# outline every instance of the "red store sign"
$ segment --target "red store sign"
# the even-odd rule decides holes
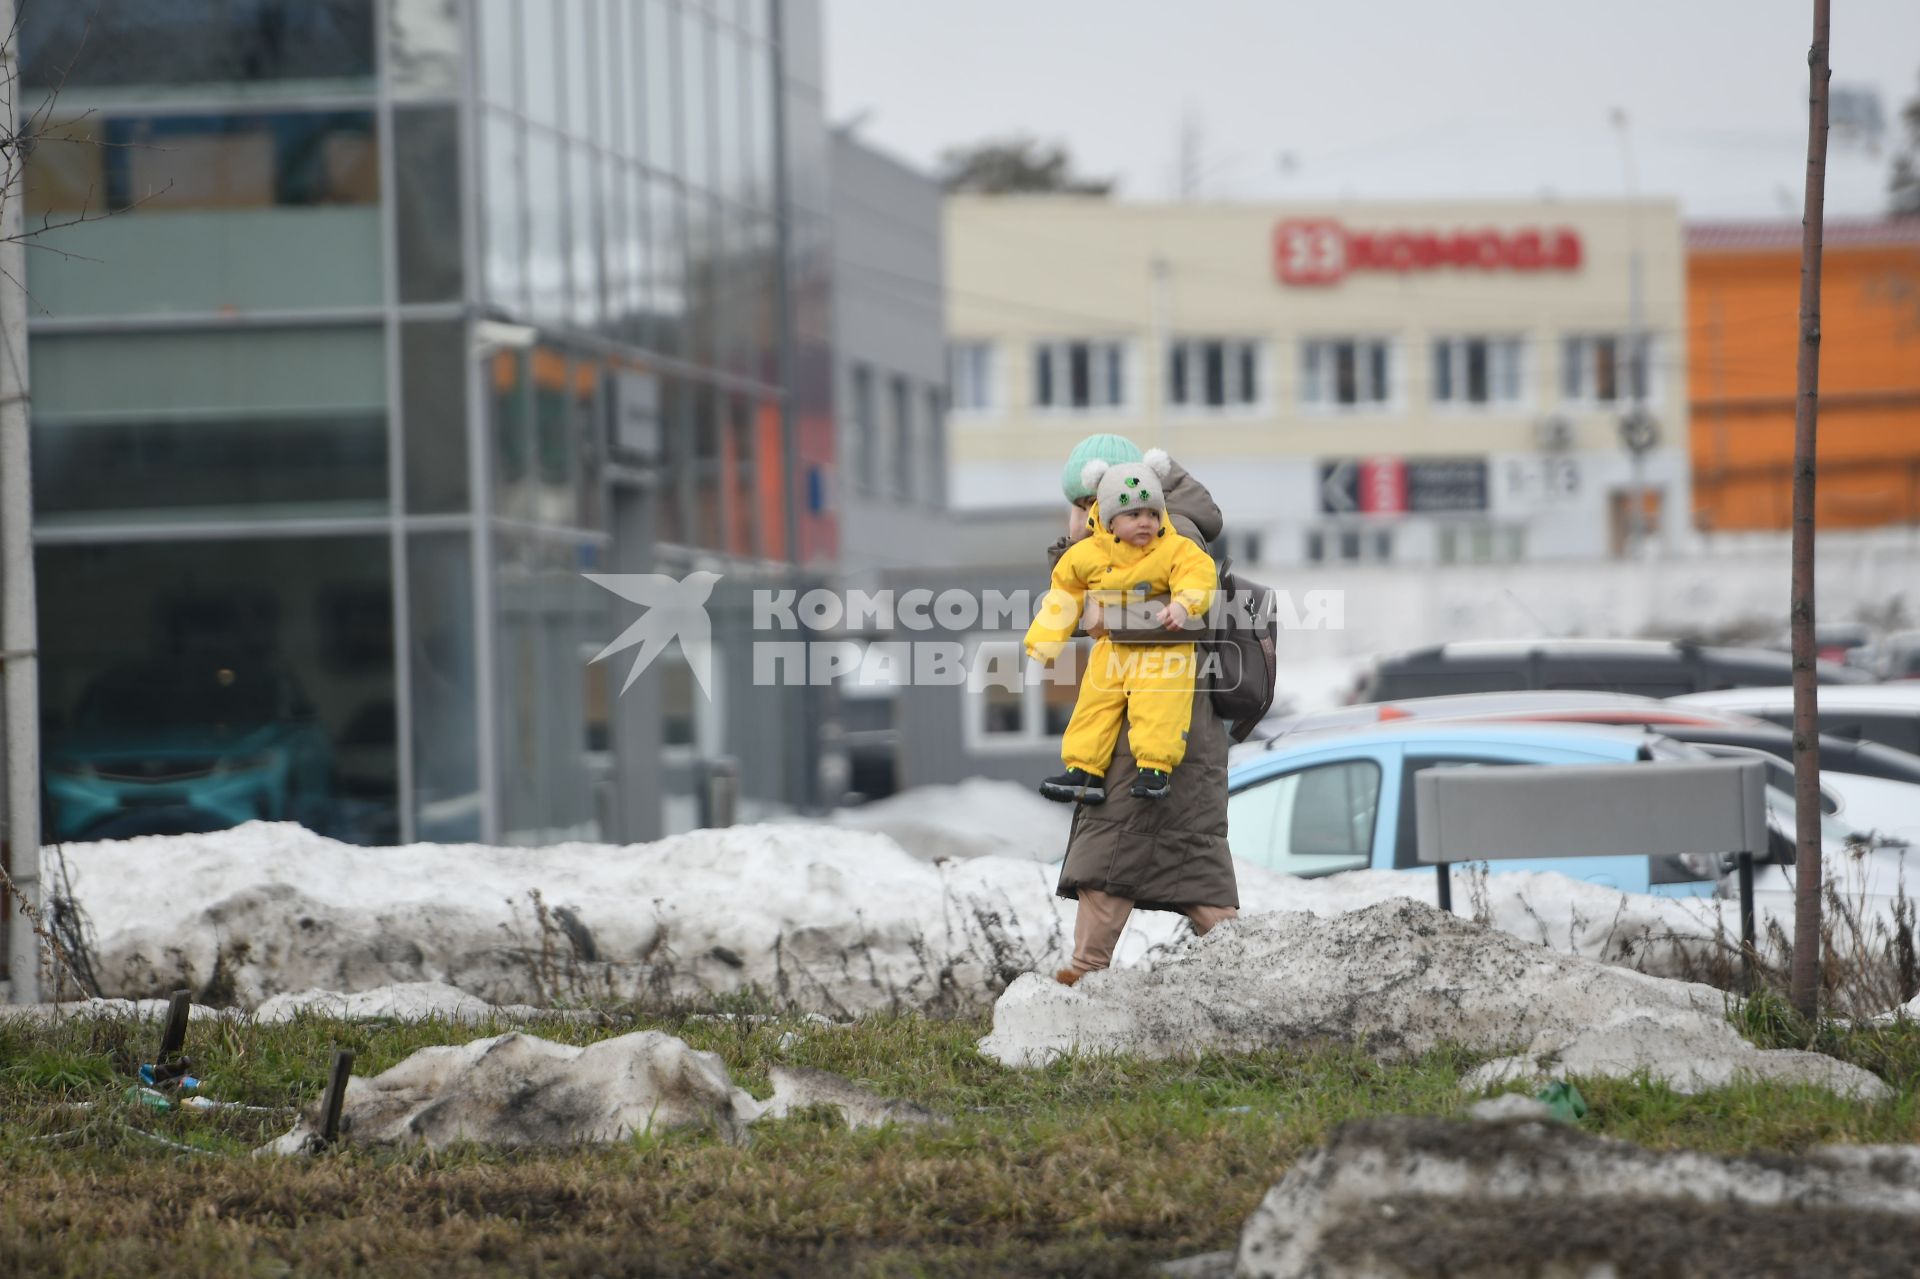
[[[1298,286],[1332,286],[1353,271],[1424,271],[1447,267],[1486,271],[1507,270],[1519,272],[1574,271],[1582,264],[1582,243],[1575,230],[1528,228],[1505,232],[1492,229],[1446,231],[1351,231],[1332,219],[1282,221],[1276,228],[1274,244],[1276,274],[1283,284]]]

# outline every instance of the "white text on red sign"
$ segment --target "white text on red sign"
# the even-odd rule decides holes
[[[1466,270],[1532,272],[1577,270],[1582,263],[1582,244],[1578,233],[1570,229],[1523,228],[1518,230],[1390,231],[1350,230],[1332,219],[1288,220],[1277,225],[1274,244],[1276,274],[1282,283],[1297,286],[1333,285],[1353,271],[1409,272],[1453,268]]]

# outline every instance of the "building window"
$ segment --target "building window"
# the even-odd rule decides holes
[[[1121,408],[1126,402],[1126,344],[1108,340],[1088,341],[1074,340],[1039,343],[1034,351],[1035,373],[1034,400],[1035,408],[1076,411],[1098,411]]]
[[[957,413],[988,414],[995,406],[995,349],[992,343],[983,341],[964,341],[951,344],[949,351],[949,381],[952,410]]]
[[[1340,562],[1345,563],[1385,563],[1393,561],[1395,539],[1393,531],[1385,528],[1367,528],[1349,525],[1306,530],[1305,557],[1308,563]]]
[[[1224,411],[1255,406],[1260,400],[1258,342],[1241,339],[1194,338],[1177,340],[1169,346],[1167,400],[1172,406],[1195,411]]]
[[[853,458],[857,484],[862,492],[871,493],[877,486],[878,429],[875,415],[873,377],[872,370],[864,365],[855,365],[852,371],[853,397]]]
[[[925,393],[926,431],[922,462],[925,487],[923,493],[925,500],[936,507],[944,506],[946,501],[945,454],[946,440],[944,391],[937,386],[927,386]]]
[[[1060,739],[1071,717],[1091,644],[1084,637],[1068,645],[1050,667],[1043,668],[1024,657],[1020,641],[1013,639],[980,639],[972,646],[968,681],[959,689],[964,702],[965,741],[970,749],[1043,748]]]
[[[1637,401],[1642,402],[1652,399],[1651,364],[1654,347],[1653,339],[1643,334],[1636,343],[1624,334],[1572,335],[1564,339],[1562,351],[1562,399],[1576,403],[1608,405]]]
[[[893,496],[900,501],[910,501],[915,497],[914,466],[918,450],[914,448],[911,386],[905,377],[895,376],[891,382],[893,427],[892,450],[892,480]]]
[[[1311,339],[1302,346],[1301,402],[1308,407],[1331,408],[1380,407],[1391,400],[1393,376],[1392,344],[1386,339]]]
[[[1519,562],[1526,557],[1526,530],[1522,525],[1496,526],[1487,524],[1445,522],[1438,527],[1436,539],[1436,558],[1440,564],[1507,562]]]
[[[1465,406],[1516,406],[1524,401],[1524,341],[1517,337],[1470,336],[1440,337],[1433,342],[1432,399],[1436,405]]]

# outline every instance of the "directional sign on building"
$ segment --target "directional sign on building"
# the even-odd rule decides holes
[[[1485,458],[1444,458],[1406,459],[1395,457],[1323,460],[1319,467],[1319,500],[1322,513],[1383,515],[1484,510],[1488,508],[1488,468]]]

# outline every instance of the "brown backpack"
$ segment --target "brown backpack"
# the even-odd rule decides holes
[[[1222,556],[1218,561],[1218,600],[1212,614],[1214,627],[1201,643],[1206,656],[1203,666],[1213,672],[1212,699],[1216,714],[1228,726],[1231,741],[1243,742],[1270,710],[1277,690],[1277,598],[1273,590],[1233,573],[1231,557]]]

